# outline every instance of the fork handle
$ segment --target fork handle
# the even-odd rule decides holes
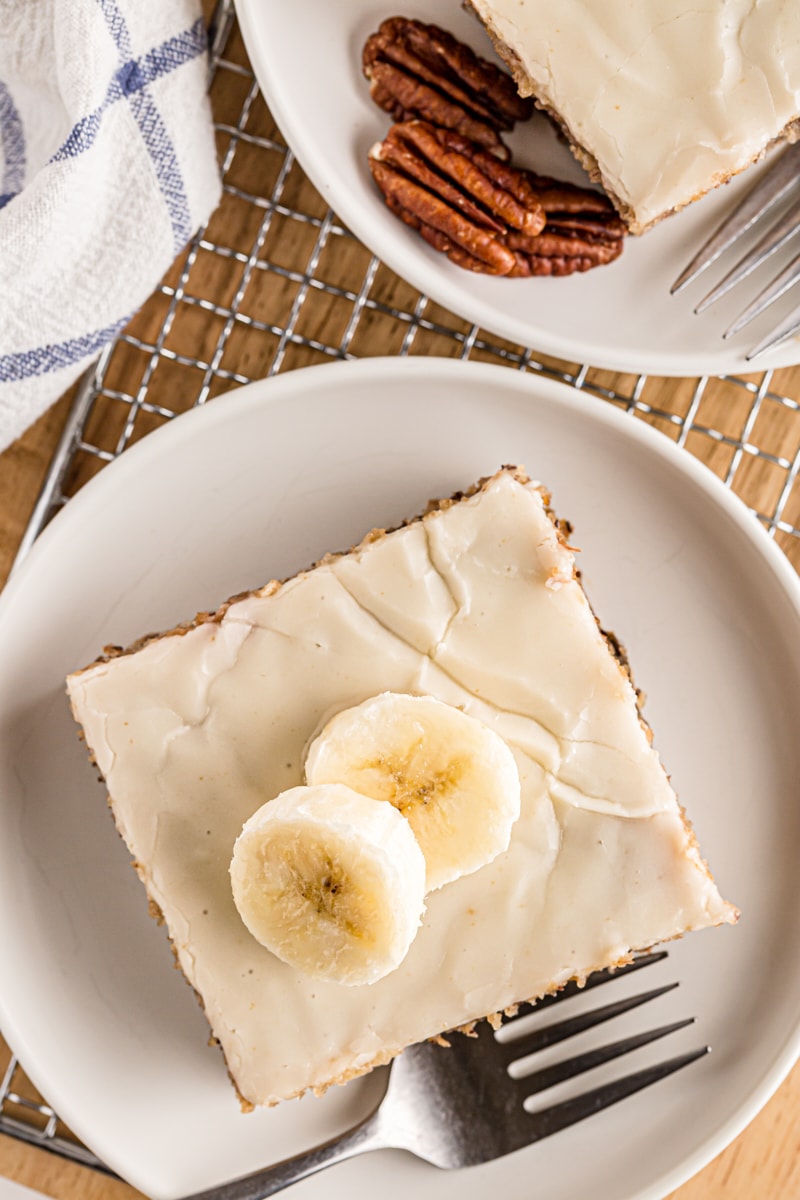
[[[243,1177],[185,1198],[183,1200],[262,1200],[327,1167],[369,1151],[387,1147],[388,1143],[380,1132],[376,1113],[374,1112],[347,1132],[309,1150]]]

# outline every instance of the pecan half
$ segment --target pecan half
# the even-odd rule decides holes
[[[546,224],[542,234],[531,238],[510,230],[504,242],[517,256],[515,275],[567,275],[611,262],[621,254],[627,229],[609,199],[603,193],[527,172],[529,184],[546,212]]]
[[[479,56],[448,32],[434,25],[403,17],[394,17],[384,21],[364,46],[362,61],[373,100],[398,122],[419,118],[459,132],[506,161],[510,154],[498,133],[512,129],[516,121],[528,119],[533,111],[533,100],[520,97],[513,79],[497,66]]]
[[[457,265],[478,272],[507,276],[566,275],[611,261],[621,252],[626,228],[604,195],[544,177],[500,161],[486,149],[454,131],[420,121],[395,123],[384,141],[371,149],[368,164],[390,210]]]
[[[392,211],[460,265],[473,270],[502,275],[513,273],[516,262],[515,252],[504,244],[505,235],[512,229],[528,239],[541,233],[545,226],[545,213],[523,171],[498,160],[494,155],[454,131],[420,121],[394,124],[385,140],[371,149],[369,163],[374,177]]]

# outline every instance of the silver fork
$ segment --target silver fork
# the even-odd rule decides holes
[[[187,1198],[191,1200],[262,1200],[326,1167],[374,1149],[405,1149],[439,1168],[456,1168],[486,1163],[541,1140],[620,1101],[704,1056],[710,1048],[705,1045],[532,1113],[524,1108],[525,1099],[692,1024],[692,1017],[622,1039],[528,1073],[523,1066],[513,1078],[508,1070],[535,1053],[623,1014],[674,989],[675,982],[536,1029],[515,1039],[499,1038],[486,1020],[480,1023],[472,1037],[453,1033],[449,1047],[428,1042],[409,1047],[391,1064],[386,1090],[374,1110],[350,1131],[319,1146],[253,1174]],[[558,994],[520,1008],[520,1015],[555,1004],[583,990],[603,984],[666,958],[663,951],[641,956],[615,972],[597,972],[581,988],[570,983]],[[502,1028],[513,1033],[514,1020],[508,1020]]]
[[[694,308],[696,314],[704,311],[749,275],[800,231],[800,142],[785,149],[703,245],[672,286],[672,295],[688,285],[713,263],[737,240],[750,230],[783,201],[789,202],[781,215],[752,248]],[[800,253],[798,253],[770,284],[764,288],[721,335],[727,339],[737,333],[789,290],[800,278]],[[800,330],[800,304],[795,308],[746,355],[748,361],[776,346]]]

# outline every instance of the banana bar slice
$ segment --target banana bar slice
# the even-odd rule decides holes
[[[280,583],[229,601],[217,613],[99,660],[67,680],[73,710],[108,789],[112,811],[152,903],[162,911],[179,963],[199,995],[244,1105],[268,1104],[356,1076],[392,1058],[405,1046],[557,989],[570,979],[628,960],[634,951],[685,932],[736,920],[736,910],[720,897],[642,721],[628,672],[601,630],[576,574],[573,556],[541,486],[509,467],[390,533],[370,533],[360,545]],[[280,794],[304,784],[307,750],[334,717],[385,693],[433,698],[476,719],[505,742],[516,763],[522,795],[507,850],[427,895],[422,923],[399,965],[374,982],[356,985],[320,979],[278,958],[250,933],[234,903],[229,870],[234,844],[253,814]]]
[[[633,233],[639,234],[749,167],[775,143],[800,139],[800,4],[795,0],[740,4],[733,0],[636,0],[561,0],[467,0],[516,79],[521,96],[530,96],[558,123],[577,159],[605,189]]]

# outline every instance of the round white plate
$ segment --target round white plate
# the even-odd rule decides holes
[[[795,871],[800,819],[796,798],[800,766],[800,587],[788,564],[746,510],[697,462],[647,426],[560,385],[499,367],[442,360],[372,360],[315,367],[252,385],[183,416],[133,447],[81,491],[46,529],[0,599],[0,1026],[42,1092],[80,1136],[119,1173],[153,1197],[175,1197],[235,1176],[330,1136],[363,1110],[375,1080],[243,1116],[194,996],[173,964],[165,933],[154,923],[68,709],[63,677],[96,656],[101,647],[172,625],[244,589],[293,573],[332,549],[352,544],[370,527],[392,525],[508,462],[522,463],[551,487],[557,511],[573,520],[586,586],[603,624],[619,633],[630,653],[659,747],[725,896],[742,907],[741,924],[686,937],[647,976],[647,987],[680,978],[680,990],[641,1009],[646,1025],[695,1015],[698,1023],[661,1044],[665,1057],[709,1041],[715,1053],[637,1098],[503,1161],[461,1173],[440,1172],[398,1152],[367,1156],[301,1185],[296,1196],[482,1200],[488,1194],[529,1200],[534,1176],[537,1194],[568,1200],[626,1200],[661,1197],[715,1155],[752,1117],[797,1058],[800,1026],[800,914]],[[620,996],[632,979],[609,985]]]
[[[386,135],[392,120],[369,99],[368,85],[361,72],[361,50],[369,34],[398,9],[377,0],[351,0],[345,5],[316,0],[236,0],[237,12],[252,64],[270,109],[309,177],[344,223],[400,276],[450,310],[509,341],[567,360],[627,372],[682,376],[748,372],[800,362],[800,339],[793,339],[749,365],[744,357],[795,303],[788,297],[731,340],[723,341],[721,333],[790,256],[776,257],[745,285],[699,317],[691,310],[724,272],[714,267],[678,296],[670,296],[670,285],[740,193],[755,181],[757,167],[639,238],[629,238],[621,258],[609,266],[563,279],[504,280],[470,273],[455,266],[389,213],[367,167],[369,146]],[[516,160],[544,174],[587,183],[569,150],[557,140],[547,119],[539,115],[508,139]],[[480,24],[454,0],[433,10],[420,0],[401,5],[403,15],[437,21],[489,58],[492,47]]]

